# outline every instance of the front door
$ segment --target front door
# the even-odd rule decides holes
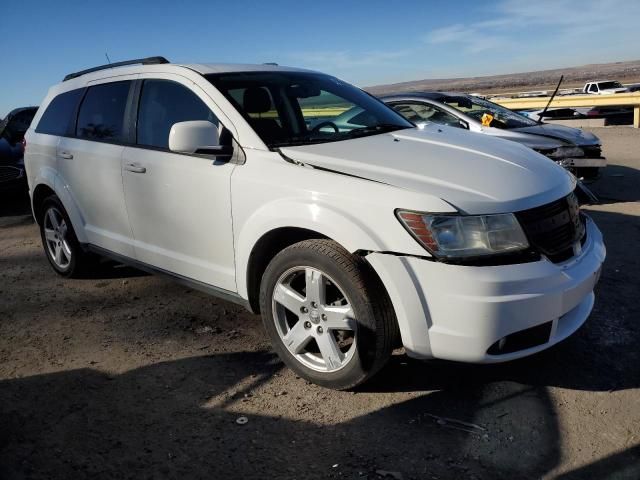
[[[193,91],[193,83],[168,75],[165,79],[143,79],[136,123],[136,145],[125,148],[122,161],[122,172],[127,209],[134,233],[136,258],[140,261],[166,271],[230,291],[236,292],[230,194],[230,178],[235,165],[198,156],[174,153],[168,150],[168,139],[171,126],[180,121],[207,120],[219,126],[219,122],[205,102],[205,93]]]

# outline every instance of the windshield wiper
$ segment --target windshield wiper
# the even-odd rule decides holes
[[[357,136],[371,134],[385,133],[393,131],[403,129],[410,128],[412,127],[393,124],[388,124],[384,123],[371,126],[360,127],[349,131],[344,133],[347,136]]]
[[[331,142],[337,140],[334,138],[295,138],[288,141],[282,142],[276,142],[268,144],[270,148],[290,147],[308,145],[323,143]]]

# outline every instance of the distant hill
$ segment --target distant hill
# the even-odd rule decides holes
[[[555,88],[560,76],[564,74],[563,88],[582,87],[586,81],[606,79],[617,80],[623,83],[640,83],[640,60],[600,64],[592,64],[581,66],[520,73],[462,78],[438,79],[427,79],[384,85],[365,87],[370,93],[377,95],[399,92],[405,92],[431,90],[443,90],[488,93],[500,93],[513,91],[548,90]]]

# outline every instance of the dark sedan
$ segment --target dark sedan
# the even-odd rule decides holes
[[[30,125],[37,111],[37,107],[25,107],[12,110],[0,123],[0,193],[19,193],[26,192],[27,188],[27,184],[23,161],[24,149],[24,136]]]

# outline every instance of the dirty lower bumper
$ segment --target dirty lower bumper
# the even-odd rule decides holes
[[[559,161],[560,165],[566,168],[568,167],[579,168],[602,168],[607,166],[607,162],[606,158],[566,158]]]
[[[605,255],[605,249],[600,232],[591,219],[587,219],[587,239],[580,255],[560,264],[555,264],[545,259],[535,262],[512,265],[486,267],[456,266],[413,257],[373,253],[367,257],[387,288],[397,315],[404,345],[408,355],[419,358],[438,358],[470,362],[487,363],[505,361],[525,356],[547,348],[572,334],[584,323],[591,311],[594,301],[593,289],[597,282]],[[526,340],[527,332],[534,332],[543,339],[528,345]],[[509,339],[518,339],[524,347],[514,351]]]

